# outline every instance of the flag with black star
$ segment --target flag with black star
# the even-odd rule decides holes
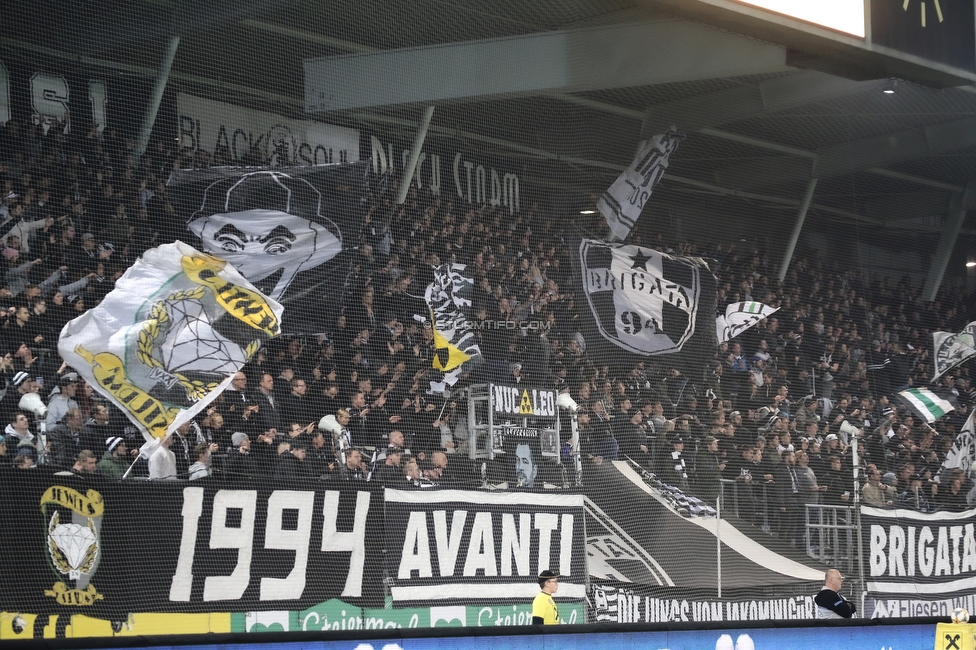
[[[688,372],[697,372],[713,354],[715,345],[715,301],[716,281],[706,261],[699,258],[674,256],[641,246],[614,244],[582,238],[574,258],[578,283],[577,303],[584,318],[582,332],[591,355],[604,353],[626,365],[640,357],[660,357],[661,362]]]

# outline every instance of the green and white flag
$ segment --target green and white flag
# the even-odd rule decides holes
[[[752,327],[762,320],[777,311],[779,307],[772,307],[756,301],[745,301],[727,305],[724,317],[720,315],[716,317],[716,335],[719,343],[726,342]]]
[[[976,321],[969,323],[960,333],[938,332],[933,332],[933,352],[934,372],[931,382],[935,382],[945,373],[976,355]]]
[[[951,411],[955,410],[951,403],[937,395],[927,388],[913,388],[896,393],[896,396],[912,410],[914,414],[923,419],[928,423],[933,423]]]

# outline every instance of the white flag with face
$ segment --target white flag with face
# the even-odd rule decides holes
[[[668,167],[670,155],[674,152],[684,136],[673,129],[667,132],[653,137],[631,164],[604,193],[597,203],[597,208],[605,218],[614,236],[623,241],[633,228],[654,188]]]

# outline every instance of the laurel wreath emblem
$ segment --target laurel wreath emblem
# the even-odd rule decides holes
[[[138,360],[148,367],[165,370],[162,362],[153,354],[165,325],[172,320],[168,307],[172,303],[184,300],[201,299],[207,291],[203,286],[192,290],[175,292],[155,304],[151,309],[149,316],[139,333],[136,352]],[[191,379],[181,373],[171,373],[184,388],[191,400],[198,401],[204,398],[219,386],[219,382],[207,382]],[[246,357],[249,361],[260,347],[260,342],[254,339],[245,348]]]

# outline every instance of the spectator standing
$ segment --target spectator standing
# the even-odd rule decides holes
[[[559,624],[558,608],[553,598],[558,589],[559,583],[559,576],[555,571],[545,570],[538,575],[538,581],[541,591],[534,599],[532,609],[533,614],[532,625],[555,625]]]

